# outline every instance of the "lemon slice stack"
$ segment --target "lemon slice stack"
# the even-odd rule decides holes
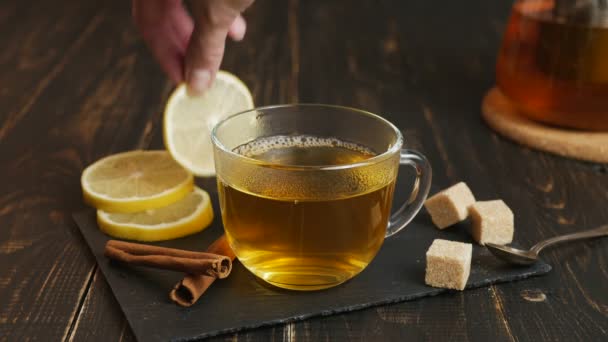
[[[208,194],[201,189],[194,187],[193,175],[176,162],[167,151],[132,151],[114,155],[101,159],[85,169],[81,178],[81,184],[85,201],[97,208],[97,218],[100,229],[109,235],[119,238],[142,241],[157,241],[177,238],[200,231],[209,225],[213,219],[213,211]]]
[[[187,96],[184,85],[176,87],[165,108],[164,128],[166,151],[130,151],[109,156],[101,159],[86,168],[82,173],[81,182],[85,202],[97,208],[97,219],[100,229],[112,237],[141,241],[158,241],[178,238],[201,231],[211,224],[214,216],[209,194],[194,185],[194,176],[214,176],[214,167],[210,132],[215,123],[230,114],[253,108],[253,103],[249,90],[237,77],[220,70],[213,85],[203,96],[194,98]]]

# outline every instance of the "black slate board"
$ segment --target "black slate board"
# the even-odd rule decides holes
[[[466,222],[442,231],[433,227],[429,217],[424,211],[400,233],[386,240],[380,252],[369,266],[355,278],[337,287],[326,290],[313,292],[293,292],[270,287],[258,280],[236,260],[231,276],[226,279],[216,282],[192,308],[182,308],[169,301],[168,292],[181,278],[181,274],[144,268],[134,268],[110,262],[103,256],[103,249],[109,237],[98,230],[93,210],[73,214],[74,218],[121,307],[136,337],[141,341],[171,340],[183,341],[246,329],[304,319],[311,317],[355,310],[377,305],[416,299],[451,291],[429,287],[424,284],[425,254],[433,239],[438,238],[470,242]],[[484,248],[474,245],[473,263],[467,289],[485,286],[496,283],[512,281],[547,273],[552,269],[548,264],[540,262],[530,267],[515,267],[507,265],[496,259]],[[203,250],[222,233],[221,221],[218,215],[211,226],[199,234],[157,244],[164,246],[194,250]],[[212,193],[214,208],[218,214],[217,195]],[[402,201],[407,194],[395,193],[396,201]]]

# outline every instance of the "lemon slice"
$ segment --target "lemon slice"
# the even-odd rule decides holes
[[[180,200],[193,190],[193,176],[176,162],[167,151],[144,151],[138,150],[112,155],[99,160],[88,167],[82,172],[81,184],[85,201],[97,208],[107,211],[127,213],[162,207]]]
[[[117,238],[142,241],[158,241],[178,238],[198,232],[209,226],[213,219],[213,210],[208,193],[196,186],[193,191],[180,200],[165,207],[134,213],[112,213],[101,210],[97,210],[97,218],[100,229],[109,235]]]
[[[171,95],[166,105],[164,115],[164,139],[166,148],[181,165],[197,176],[204,177],[210,177],[215,175],[213,156],[213,149],[210,134],[215,124],[229,115],[253,108],[253,102],[251,94],[246,85],[234,75],[224,71],[219,71],[213,84],[202,96],[192,97],[188,95],[184,84],[177,87]]]

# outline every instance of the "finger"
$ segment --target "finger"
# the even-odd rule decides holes
[[[182,51],[175,45],[168,46],[163,44],[153,43],[151,45],[151,49],[155,57],[163,70],[171,80],[173,83],[178,84],[184,80],[184,70],[183,59],[184,55]]]
[[[220,66],[224,54],[225,44],[229,29],[239,16],[254,0],[208,0],[206,1],[191,1],[192,15],[195,23],[195,27],[187,49],[185,61],[186,81],[188,85],[188,92],[192,95],[200,95],[211,85]],[[239,28],[244,29],[244,24]],[[244,34],[244,30],[239,31]]]
[[[183,61],[186,50],[187,33],[180,33],[178,28],[171,26],[165,26],[160,28],[156,28],[149,34],[144,34],[146,42],[158,63],[170,79],[176,84],[181,83],[184,79],[184,65]]]
[[[187,47],[194,28],[194,24],[193,20],[182,5],[179,10],[174,12],[171,16],[170,21],[172,23],[175,33],[175,37],[179,40],[179,45],[183,52],[185,53]]]
[[[228,31],[228,35],[232,39],[236,41],[240,41],[244,38],[246,31],[246,22],[244,18],[240,15],[233,21]]]
[[[148,46],[158,63],[170,79],[176,83],[181,83],[184,79],[184,66],[183,59],[185,55],[187,45],[191,35],[194,25],[193,21],[179,0],[133,0],[133,15],[135,22]]]
[[[188,84],[188,92],[192,95],[200,95],[211,85],[220,66],[225,47],[225,42],[228,32],[228,27],[213,26],[206,24],[201,24],[195,28],[190,40],[186,53],[185,63],[186,75],[186,81]]]

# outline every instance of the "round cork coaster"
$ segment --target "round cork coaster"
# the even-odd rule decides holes
[[[518,113],[518,111],[510,101],[498,88],[494,87],[486,95],[482,104],[482,115],[487,124],[494,130],[504,136],[528,147],[570,158],[601,163],[608,163],[608,132],[591,132],[571,130],[542,125],[529,119]]]

